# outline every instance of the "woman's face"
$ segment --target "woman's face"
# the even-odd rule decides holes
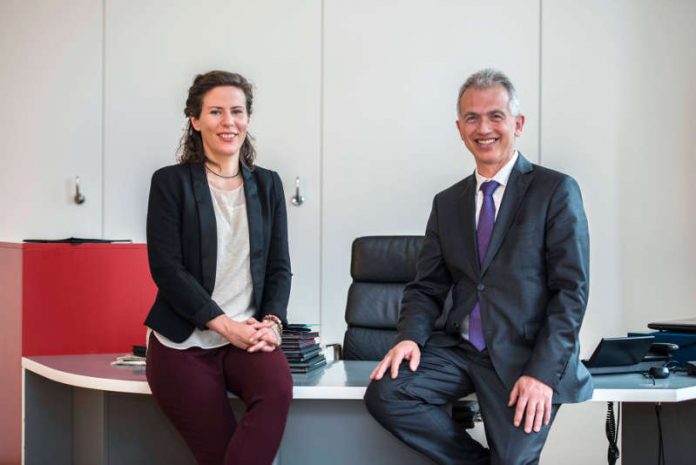
[[[222,159],[228,157],[238,155],[242,145],[247,135],[247,130],[250,120],[246,107],[246,97],[242,90],[233,86],[220,86],[212,89],[205,94],[203,98],[201,113],[199,117],[189,117],[194,128],[201,133],[205,155],[212,160]]]

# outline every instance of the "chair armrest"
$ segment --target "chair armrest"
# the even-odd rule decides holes
[[[332,343],[327,345],[324,347],[328,350],[329,348],[333,348],[334,361],[338,361],[343,359],[342,346],[342,344],[338,343]]]

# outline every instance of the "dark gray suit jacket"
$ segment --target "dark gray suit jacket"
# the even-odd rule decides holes
[[[589,287],[589,245],[588,228],[579,187],[571,177],[531,163],[520,154],[511,173],[499,210],[486,257],[480,267],[476,243],[475,200],[476,180],[474,174],[435,196],[414,281],[404,290],[397,340],[412,340],[421,345],[453,346],[461,343],[461,323],[479,300],[488,351],[494,368],[509,390],[521,375],[532,376],[553,387],[553,403],[576,402],[590,399],[593,388],[591,376],[579,360],[579,332],[587,303]],[[432,333],[433,323],[442,312],[444,300],[451,288],[453,305],[446,321],[444,333]]]
[[[222,314],[222,310],[211,298],[215,282],[217,253],[217,228],[212,200],[203,163],[167,166],[153,173],[148,206],[147,225],[148,256],[151,273],[159,292],[144,324],[175,342],[182,342],[197,328],[205,330],[208,321]],[[290,290],[291,274],[288,246],[286,209],[282,183],[277,173],[257,166],[252,172],[242,166],[250,242],[250,265],[257,320],[268,314],[275,314],[286,324],[286,313]]]

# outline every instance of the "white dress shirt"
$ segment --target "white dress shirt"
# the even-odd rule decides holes
[[[484,195],[480,188],[482,183],[493,180],[497,181],[499,185],[493,194],[493,198],[495,206],[495,218],[497,219],[499,208],[502,202],[503,196],[513,167],[518,157],[518,153],[516,149],[512,157],[492,178],[486,178],[483,176],[476,170],[475,174],[476,180],[476,226],[477,226]]]

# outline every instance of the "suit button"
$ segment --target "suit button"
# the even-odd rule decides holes
[[[479,285],[477,287],[478,291],[483,291],[485,289],[485,285],[481,284],[477,284]]]

